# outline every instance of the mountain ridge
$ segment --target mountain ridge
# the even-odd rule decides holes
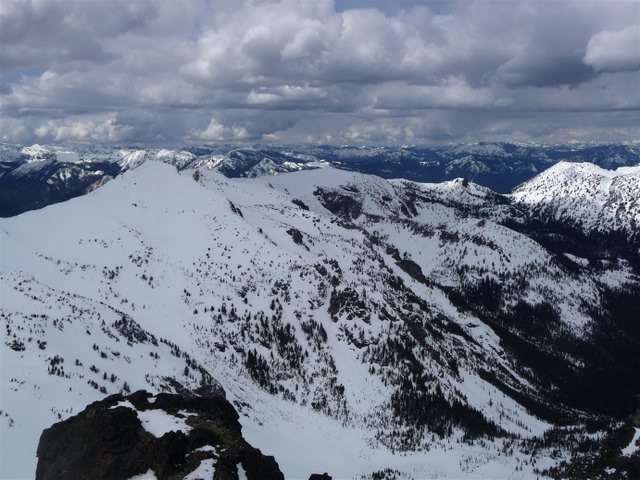
[[[639,204],[640,200],[637,190],[633,186],[640,184],[640,166],[619,167],[614,170],[608,170],[589,163],[560,162],[544,172],[516,188],[511,196],[517,201],[535,206],[537,216],[549,215],[557,220],[574,222],[586,231],[597,229],[602,231],[611,230],[620,230],[634,237],[640,229]]]
[[[195,168],[215,169],[230,177],[251,177],[284,173],[328,166],[390,178],[401,178],[421,182],[440,182],[462,177],[504,193],[559,161],[566,160],[592,162],[606,168],[640,164],[640,147],[622,144],[600,145],[530,146],[500,143],[482,143],[447,147],[408,146],[398,147],[268,146],[186,146],[175,149],[109,146],[105,145],[33,146],[27,147],[5,144],[0,145],[0,215],[6,217],[83,194],[123,172],[149,160],[159,161],[173,165],[180,170]]]

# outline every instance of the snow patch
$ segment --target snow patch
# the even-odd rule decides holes
[[[136,411],[136,407],[127,400],[126,400],[118,402],[115,406],[110,407],[110,409],[114,409],[120,407],[125,407],[133,410]]]
[[[215,471],[216,459],[206,459],[201,461],[200,465],[192,472],[185,477],[185,480],[195,480],[213,478]]]
[[[212,452],[217,455],[217,449],[213,446],[209,445],[205,445],[205,446],[199,448],[194,451],[205,452]]]
[[[150,469],[145,473],[141,474],[132,477],[131,476],[129,480],[157,480],[157,478],[154,471]]]
[[[185,419],[176,417],[167,413],[162,410],[154,409],[155,410],[137,411],[138,417],[140,419],[145,430],[158,438],[171,431],[181,431],[185,433],[189,432],[192,428],[186,424]]]
[[[640,444],[639,446],[640,438],[640,428],[634,427],[635,432],[633,437],[630,443],[622,451],[623,456],[630,456],[634,454],[640,450]]]
[[[136,409],[128,400],[118,402],[118,403],[109,409],[113,409],[121,407],[125,407],[135,411],[145,430],[158,438],[171,431],[181,431],[185,433],[189,432],[192,428],[186,424],[185,419],[170,414],[160,409],[153,409],[141,411]],[[196,415],[183,410],[178,413],[186,417]]]
[[[239,462],[237,465],[238,475],[238,479],[241,480],[247,480],[247,476],[246,472],[243,467]]]

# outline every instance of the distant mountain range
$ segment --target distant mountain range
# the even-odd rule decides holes
[[[303,146],[258,146],[254,147],[220,146],[186,146],[174,149],[155,149],[120,146],[92,145],[25,146],[0,144],[0,216],[7,217],[79,196],[96,188],[124,171],[135,168],[149,160],[172,164],[179,170],[194,168],[214,169],[229,177],[254,177],[331,166],[345,170],[371,174],[389,179],[400,178],[420,182],[440,182],[461,177],[503,193],[509,192],[515,187],[560,161],[589,162],[606,169],[640,164],[640,146],[621,144],[585,145],[532,146],[503,143],[479,143],[444,147],[410,146],[399,147]]]

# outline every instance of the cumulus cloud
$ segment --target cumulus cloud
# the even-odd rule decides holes
[[[118,124],[116,115],[111,114],[95,118],[89,117],[69,117],[59,120],[48,120],[39,126],[34,131],[35,135],[40,139],[56,142],[67,141],[89,141],[103,143],[115,143],[123,141],[127,136],[128,127],[125,125]]]
[[[594,111],[606,126],[617,112],[627,112],[628,128],[617,126],[611,134],[637,136],[640,110],[639,1],[571,0],[550,3],[527,0],[493,3],[477,0],[458,2],[393,1],[271,0],[185,0],[177,3],[160,0],[3,0],[0,4],[0,115],[4,122],[3,141],[81,141],[176,143],[185,141],[402,142],[455,141],[494,133],[512,122],[514,139],[535,133],[541,114],[568,135],[579,130],[558,124],[559,119],[585,122]],[[573,112],[578,116],[562,116],[561,112]]]
[[[591,38],[588,44],[584,58],[584,62],[598,71],[606,71],[610,72],[625,71],[631,71],[640,69],[640,24],[633,25],[621,30],[612,31],[608,30],[599,32]]]
[[[228,126],[223,125],[222,123],[215,118],[212,118],[209,123],[206,129],[195,131],[193,136],[198,139],[206,141],[220,142],[221,141],[240,141],[245,140],[249,137],[249,133],[245,127],[235,124]]]

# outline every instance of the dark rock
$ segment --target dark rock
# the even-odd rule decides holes
[[[368,322],[369,316],[366,304],[360,297],[356,291],[349,287],[347,287],[341,291],[335,290],[332,291],[329,303],[328,312],[333,320],[337,321],[340,316],[345,316],[349,320],[356,318],[363,319]]]
[[[309,478],[309,480],[332,480],[332,477],[325,472],[326,473],[320,474],[311,474]]]
[[[78,414],[43,431],[37,451],[38,460],[36,480],[95,479],[119,479],[128,478],[152,470],[158,479],[181,479],[196,469],[204,459],[215,459],[216,479],[239,479],[237,465],[241,464],[249,480],[280,480],[285,479],[274,458],[263,454],[243,439],[237,412],[227,400],[220,396],[203,397],[199,396],[161,393],[150,403],[151,393],[140,391],[128,396],[113,395],[92,404]],[[144,429],[137,412],[161,410],[167,414],[185,419],[190,431],[170,431],[158,438]],[[135,409],[118,404],[126,399]],[[213,446],[216,450],[198,450],[205,446]]]
[[[321,188],[317,188],[314,192],[314,194],[325,208],[331,212],[345,220],[349,221],[358,218],[362,213],[362,206],[361,202],[352,196],[335,191],[325,190]]]
[[[399,267],[413,278],[419,282],[426,285],[430,285],[429,281],[427,280],[422,271],[420,266],[415,262],[411,260],[407,259],[403,259],[396,262]]]
[[[291,228],[287,230],[287,234],[289,234],[292,238],[295,243],[302,246],[308,250],[309,250],[308,246],[305,243],[303,234],[298,230],[294,228]]]
[[[386,245],[386,254],[391,255],[397,262],[401,261],[401,257],[399,252],[398,249],[390,245]]]
[[[238,215],[242,218],[244,217],[242,212],[240,208],[237,207],[234,203],[229,200],[230,207],[233,213],[237,214]]]
[[[297,199],[292,199],[292,203],[304,210],[309,211],[309,207],[301,200]]]
[[[327,277],[329,276],[328,271],[323,265],[319,264],[315,264],[314,266],[317,272],[321,275],[325,277]]]

